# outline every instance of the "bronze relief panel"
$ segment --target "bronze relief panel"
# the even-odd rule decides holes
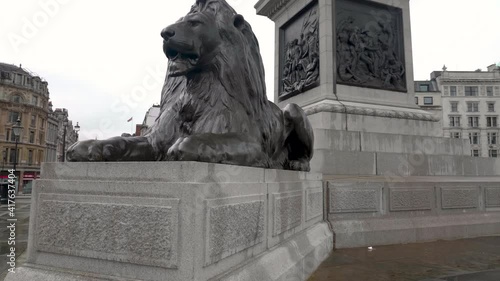
[[[313,3],[307,7],[280,29],[280,73],[279,100],[283,100],[315,87],[319,84],[319,15],[317,3]]]
[[[351,0],[336,0],[336,51],[337,83],[365,87],[396,91],[407,92],[404,50],[404,43],[402,9],[367,1]]]

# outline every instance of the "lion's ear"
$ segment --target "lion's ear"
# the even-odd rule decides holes
[[[237,28],[241,30],[244,26],[245,22],[245,20],[243,16],[239,14],[236,14],[233,19],[234,25]]]

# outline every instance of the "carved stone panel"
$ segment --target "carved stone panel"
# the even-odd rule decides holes
[[[486,187],[485,190],[485,206],[488,208],[496,207],[500,207],[500,187]]]
[[[263,241],[265,233],[265,210],[264,197],[259,195],[206,200],[207,208],[206,217],[205,266],[209,265],[257,244]]]
[[[309,6],[292,19],[280,29],[280,78],[279,99],[283,100],[319,85],[319,22],[318,3]]]
[[[404,50],[404,39],[402,15],[401,9],[369,1],[353,0],[336,0],[336,53],[337,83],[365,87],[407,92]]]
[[[455,209],[478,208],[478,200],[479,192],[478,188],[472,187],[465,187],[463,188],[441,188],[441,201],[443,209]]]
[[[41,194],[39,207],[37,211],[36,248],[39,251],[75,256],[169,268],[177,268],[178,262],[178,209],[179,199],[147,198],[140,199],[125,197],[48,194]]]
[[[329,182],[328,184],[329,200],[329,213],[356,213],[379,212],[380,208],[381,194],[381,187],[358,187],[354,186],[340,187],[335,186]]]
[[[273,228],[273,236],[276,236],[288,230],[300,225],[302,220],[303,192],[301,191],[294,192],[273,194],[274,199],[273,204],[273,221],[274,219]]]
[[[323,189],[321,188],[317,188],[313,189],[307,189],[306,192],[306,221],[308,221],[312,219],[322,215],[323,213]]]
[[[432,210],[434,192],[432,188],[413,188],[409,189],[391,188],[390,191],[390,211],[409,211],[428,210]]]

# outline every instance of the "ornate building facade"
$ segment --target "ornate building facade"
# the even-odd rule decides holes
[[[52,110],[52,105],[49,100],[48,83],[38,76],[18,66],[0,63],[0,152],[1,162],[0,185],[5,185],[9,169],[13,169],[16,163],[16,174],[20,180],[16,183],[18,192],[30,192],[33,180],[39,177],[41,162],[62,162],[62,148],[66,149],[78,139],[78,135],[68,117],[68,111],[64,109]],[[19,118],[23,130],[19,137],[16,152],[16,137],[13,132],[12,128]],[[64,137],[64,125],[66,121],[66,146],[62,145]]]
[[[48,83],[39,77],[31,73],[20,67],[8,64],[0,63],[0,151],[2,151],[2,171],[1,176],[3,180],[7,175],[7,170],[12,169],[16,163],[16,173],[19,178],[18,191],[22,192],[23,188],[30,188],[32,181],[38,177],[40,172],[40,164],[45,161],[49,92],[47,87]],[[16,145],[16,136],[13,134],[12,127],[19,118],[23,130],[18,139],[17,154],[15,149]]]

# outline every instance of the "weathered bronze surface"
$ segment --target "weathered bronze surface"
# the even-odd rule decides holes
[[[352,0],[354,1],[338,0],[336,4],[336,23],[337,83],[342,84],[369,87],[406,92],[406,77],[404,57],[404,44],[402,20],[402,11],[397,8],[371,2]]]
[[[301,108],[294,104],[289,104],[283,111],[267,100],[264,76],[264,70],[257,40],[249,24],[223,0],[198,0],[187,15],[174,24],[167,27],[161,33],[164,40],[163,50],[169,60],[167,77],[162,91],[161,112],[157,120],[144,137],[117,137],[105,140],[89,140],[80,142],[72,146],[66,154],[69,161],[152,161],[156,160],[175,161],[198,161],[270,168],[300,170],[308,171],[313,152],[313,133],[310,123]]]
[[[319,27],[318,8],[317,4],[299,14],[297,18],[292,19],[281,31],[283,35],[281,54],[281,82],[279,99],[283,100],[300,93],[317,85],[319,81],[319,36],[318,31]]]

